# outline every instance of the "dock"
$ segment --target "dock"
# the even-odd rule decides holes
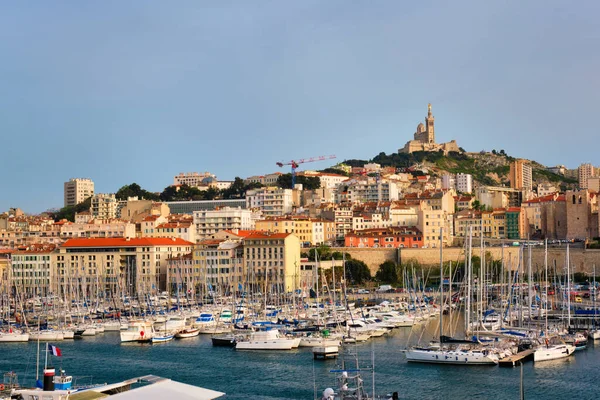
[[[535,349],[529,349],[517,353],[517,354],[507,357],[499,361],[499,367],[514,367],[520,363],[527,361],[533,360]]]
[[[339,350],[339,346],[323,346],[321,347],[317,347],[313,348],[313,355],[315,360],[318,359],[324,359],[322,360],[337,358]]]

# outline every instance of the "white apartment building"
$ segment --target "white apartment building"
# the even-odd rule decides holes
[[[73,206],[78,204],[82,202],[88,198],[94,195],[94,183],[91,179],[85,178],[71,178],[69,181],[64,183],[64,206]]]
[[[219,231],[236,229],[241,230],[253,230],[255,225],[255,220],[252,211],[248,209],[226,207],[221,209],[196,211],[193,212],[193,224],[196,230],[196,237],[199,239],[206,238]]]
[[[110,219],[116,218],[117,208],[117,200],[114,194],[96,194],[92,196],[90,212],[92,217],[105,220]]]
[[[595,176],[596,176],[596,171],[595,167],[591,164],[589,163],[585,163],[587,164],[581,164],[578,169],[578,173],[579,187],[580,189],[584,189],[588,188],[588,178]]]
[[[275,187],[266,187],[246,191],[246,208],[251,209],[260,209],[265,217],[286,215],[292,212],[293,208],[293,193],[292,189],[282,189]]]
[[[472,193],[473,187],[473,182],[472,175],[470,174],[458,173],[456,176],[456,189],[458,192],[465,193]]]
[[[456,189],[456,179],[454,175],[446,174],[442,176],[442,181],[441,186],[443,190]]]
[[[364,180],[355,180],[350,182],[347,187],[347,193],[343,196],[341,194],[339,190],[336,196],[336,201],[340,202],[344,196],[349,201],[354,203],[377,202],[399,200],[400,190],[397,184],[390,181],[371,178]],[[339,185],[338,189],[345,187],[345,185]]]

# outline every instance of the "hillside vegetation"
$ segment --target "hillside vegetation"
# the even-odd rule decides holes
[[[516,159],[501,150],[497,153],[494,149],[492,152],[471,153],[463,152],[450,152],[447,156],[440,152],[416,152],[409,154],[394,153],[390,154],[381,153],[369,160],[345,160],[345,164],[355,167],[361,167],[370,162],[378,163],[383,167],[394,167],[400,169],[427,169],[433,176],[441,176],[447,173],[455,174],[460,173],[471,174],[476,182],[483,185],[496,186],[509,186],[509,179],[510,163]],[[577,180],[553,173],[547,170],[545,166],[535,161],[531,161],[533,172],[534,187],[541,183],[550,182],[564,190],[577,184]]]

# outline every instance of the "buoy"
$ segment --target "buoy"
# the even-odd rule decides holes
[[[0,384],[0,391],[3,391],[5,388],[4,384]]]
[[[140,331],[141,338],[142,337],[144,336],[144,331]]]

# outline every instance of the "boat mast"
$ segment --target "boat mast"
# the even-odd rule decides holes
[[[546,287],[545,291],[546,303],[544,309],[545,307],[545,336],[549,335],[548,334],[548,258],[547,237],[545,240],[545,255],[544,259],[545,271],[545,283]]]
[[[570,300],[571,296],[570,279],[570,255],[569,244],[567,244],[566,253],[567,278],[567,303],[568,307],[567,308],[568,312],[567,325],[567,331],[569,330],[571,318],[571,304]]]
[[[440,229],[440,324],[439,328],[440,344],[442,343],[443,329],[443,309],[444,305],[443,286],[443,248],[442,244],[443,228],[442,226]]]
[[[469,334],[470,324],[470,319],[471,297],[471,291],[472,269],[471,259],[472,243],[472,227],[469,227],[468,247],[467,256],[468,254],[467,263],[467,292],[466,296],[467,298],[465,322],[465,334]]]

